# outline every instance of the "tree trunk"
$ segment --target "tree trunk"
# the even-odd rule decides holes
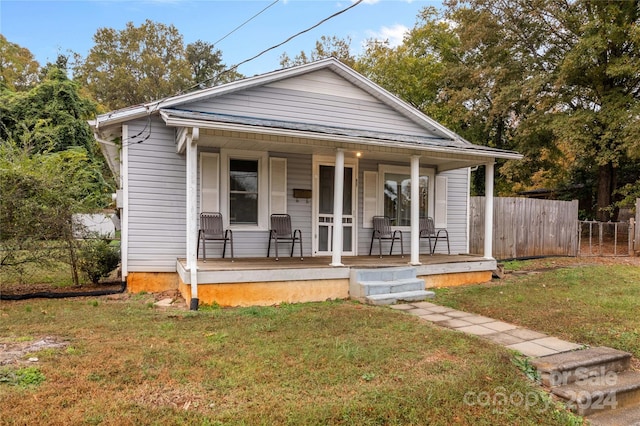
[[[614,168],[611,162],[607,164],[599,166],[598,173],[597,202],[596,220],[606,222],[612,220],[612,212],[611,208],[612,198],[612,194],[614,190]]]

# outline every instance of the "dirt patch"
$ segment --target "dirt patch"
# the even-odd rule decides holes
[[[122,282],[109,281],[96,284],[90,284],[75,286],[57,286],[50,284],[28,283],[18,284],[18,283],[7,285],[9,284],[0,285],[0,293],[3,295],[11,296],[41,293],[61,294],[70,293],[70,294],[103,291],[116,291],[122,288]]]
[[[36,362],[38,359],[23,360],[24,356],[46,349],[58,349],[68,346],[69,342],[63,340],[56,337],[47,336],[35,341],[31,341],[19,342],[4,338],[0,339],[0,365],[15,364],[21,362]]]
[[[534,259],[523,261],[521,266],[518,266],[518,271],[508,271],[514,273],[541,272],[562,268],[587,266],[594,265],[621,265],[640,266],[640,257],[611,257],[601,256],[599,257],[555,257]]]

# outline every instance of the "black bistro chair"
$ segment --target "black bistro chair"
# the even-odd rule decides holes
[[[267,257],[271,256],[270,255],[271,241],[274,240],[276,260],[279,260],[278,249],[278,242],[291,242],[291,257],[293,257],[295,242],[298,241],[300,250],[300,260],[303,260],[302,243],[302,236],[300,228],[292,231],[291,220],[290,215],[286,214],[272,214],[270,217],[271,228],[269,234],[269,239]]]
[[[419,238],[427,238],[429,243],[430,256],[434,254],[437,244],[438,240],[446,240],[447,246],[448,254],[450,254],[450,248],[448,234],[448,230],[441,228],[439,229],[435,228],[434,222],[433,218],[430,217],[426,218],[420,218],[419,225]],[[434,243],[432,248],[431,241],[434,238]]]
[[[231,229],[223,230],[223,217],[221,213],[217,212],[204,212],[200,214],[200,227],[198,235],[197,257],[199,253],[200,243],[202,241],[203,260],[206,262],[206,241],[214,241],[223,242],[223,249],[222,258],[225,258],[227,241],[229,241],[232,262],[234,257],[233,244],[233,234]]]
[[[396,239],[400,239],[401,253],[402,257],[404,257],[402,231],[398,230],[392,231],[391,228],[390,218],[386,216],[373,216],[373,231],[371,239],[369,255],[371,256],[373,244],[375,239],[378,239],[379,245],[379,255],[382,259],[382,253],[381,244],[382,240],[391,240],[391,245],[389,255],[391,255],[393,250],[393,246]]]

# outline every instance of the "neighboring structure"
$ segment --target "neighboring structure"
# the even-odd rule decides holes
[[[157,290],[179,286],[187,298],[209,303],[240,304],[317,300],[348,295],[348,285],[343,282],[345,258],[369,254],[372,215],[389,215],[395,225],[404,231],[407,263],[419,265],[418,217],[433,216],[437,227],[448,228],[452,253],[468,253],[469,199],[470,167],[485,165],[488,194],[493,193],[493,166],[495,159],[520,159],[520,154],[471,144],[333,58],[320,61],[104,114],[90,123],[112,170],[120,181],[122,276],[126,277],[130,291]],[[200,211],[219,211],[224,215],[225,227],[233,229],[235,258],[266,258],[270,213],[289,213],[294,227],[302,230],[305,257],[325,256],[335,272],[303,277],[299,272],[288,279],[282,270],[273,276],[260,276],[260,284],[278,282],[267,292],[277,296],[264,299],[227,298],[220,286],[224,283],[235,286],[232,294],[259,292],[256,285],[242,289],[236,286],[255,279],[246,273],[235,276],[205,271],[214,261],[198,265],[196,249]],[[487,197],[487,234],[492,231],[491,197]],[[327,291],[310,288],[311,281],[325,278],[333,284],[318,284]],[[484,258],[491,260],[491,238],[486,238]],[[284,290],[293,280],[297,283],[295,292]],[[494,267],[495,261],[486,263],[483,272]],[[439,244],[438,253],[447,248]]]

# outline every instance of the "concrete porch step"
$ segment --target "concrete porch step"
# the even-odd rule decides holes
[[[365,301],[369,304],[378,305],[388,305],[396,303],[400,301],[410,302],[415,301],[420,301],[435,297],[435,293],[431,291],[419,290],[414,291],[408,291],[404,292],[370,295],[365,297]]]
[[[586,417],[591,426],[636,426],[640,425],[640,405],[632,407],[614,410],[610,410],[590,415]]]
[[[358,269],[354,269],[351,271],[352,279],[357,282],[376,281],[392,281],[412,278],[416,278],[416,271],[414,267],[405,266],[407,267],[390,267],[380,268]]]
[[[424,280],[415,278],[405,278],[403,279],[398,279],[391,281],[373,281],[359,282],[358,284],[362,287],[363,295],[367,296],[371,295],[393,293],[400,293],[412,291],[424,290],[425,286]]]
[[[618,409],[640,405],[640,373],[633,371],[625,371],[620,373],[611,373],[604,376],[595,376],[566,385],[553,387],[550,392],[567,401],[567,406],[579,415],[584,416],[608,410]]]
[[[600,376],[604,377],[612,373],[618,373],[626,370],[630,367],[631,354],[607,347],[596,347],[581,350],[562,353],[533,359],[531,363],[538,370],[543,384],[550,387],[566,385],[593,377]]]

